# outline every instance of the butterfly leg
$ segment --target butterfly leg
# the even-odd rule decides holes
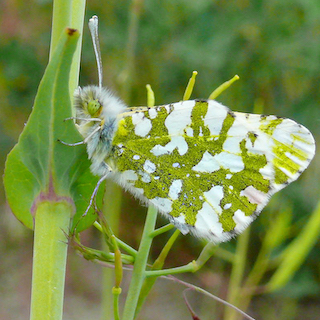
[[[91,207],[96,196],[100,186],[103,181],[108,177],[109,173],[105,174],[103,177],[102,176],[99,180],[91,196],[88,207],[87,208],[83,215],[83,216],[87,216],[86,215]]]
[[[71,143],[67,143],[59,139],[58,138],[58,142],[59,142],[67,146],[76,146],[81,145],[86,143],[83,141],[82,141],[75,143],[69,144]]]
[[[64,120],[64,121],[71,120],[77,120],[89,122],[93,121],[96,122],[100,122],[103,120],[99,118],[88,118],[74,117],[70,117],[65,119]]]
[[[84,140],[79,142],[70,144],[63,141],[59,139],[57,140],[60,142],[65,145],[70,146],[76,146],[80,145],[85,144],[89,141],[94,134],[100,130],[100,126],[98,126],[95,130],[90,133]]]
[[[104,169],[104,173],[102,176],[99,180],[95,187],[90,199],[89,204],[86,210],[83,215],[84,216],[87,214],[93,203],[95,199],[98,192],[100,186],[102,182],[106,180],[111,172],[112,172],[112,170],[108,164],[104,162],[100,164],[101,167],[102,165]]]

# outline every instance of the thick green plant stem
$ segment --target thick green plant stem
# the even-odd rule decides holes
[[[62,319],[63,303],[65,275],[67,251],[67,235],[69,231],[70,220],[71,216],[74,212],[74,206],[66,201],[61,201],[57,202],[51,201],[44,201],[38,204],[35,214],[34,248],[32,286],[32,298],[30,320],[37,320],[43,319],[58,320]]]
[[[49,58],[51,59],[52,56],[58,44],[60,36],[63,31],[66,27],[71,27],[70,23],[71,21],[71,17],[72,1],[55,0],[53,3],[53,12],[52,27],[50,47],[50,54]]]
[[[34,215],[34,251],[33,264],[31,304],[30,319],[33,320],[43,319],[58,320],[62,319],[67,251],[67,235],[70,229],[70,220],[75,211],[74,205],[71,201],[63,200],[58,198],[41,200],[37,203]],[[52,35],[50,51],[50,61],[59,43],[59,39],[66,27],[70,27],[82,30],[84,13],[85,0],[68,0],[70,1],[55,0],[54,5]],[[78,74],[80,58],[80,45],[78,42],[76,58],[73,61],[74,68],[69,77],[65,77],[65,86],[71,81],[70,92],[73,92],[78,80]],[[57,80],[58,85],[62,82],[61,78],[59,83]]]
[[[80,34],[79,40],[77,46],[72,63],[69,82],[70,94],[72,96],[74,91],[78,84],[79,77],[80,63],[81,50],[84,20],[86,0],[55,0],[53,3],[53,15],[52,28],[50,48],[50,59],[57,45],[60,36],[63,31],[66,27],[71,27],[79,30]]]
[[[136,310],[140,293],[144,280],[146,276],[146,271],[147,261],[149,253],[153,238],[151,234],[154,230],[157,216],[157,212],[155,208],[149,207],[145,224],[138,252],[136,256],[135,262],[130,285],[127,297],[123,314],[122,319],[128,320],[132,320],[135,318]]]
[[[83,32],[84,21],[86,0],[72,0],[72,6],[71,19],[70,26],[75,28],[80,31],[80,37],[78,42],[76,51],[75,51],[71,67],[70,76],[69,81],[70,95],[73,96],[74,90],[78,85],[79,79],[80,63],[81,51]]]

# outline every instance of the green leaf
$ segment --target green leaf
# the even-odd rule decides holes
[[[71,108],[71,98],[69,94],[69,79],[70,67],[79,36],[78,30],[66,29],[63,33],[48,65],[39,86],[32,112],[17,144],[7,157],[4,179],[4,183],[9,204],[16,217],[27,227],[33,228],[33,219],[32,214],[35,210],[38,203],[44,200],[66,200],[76,204],[78,215],[85,211],[93,186],[96,180],[89,172],[89,164],[84,146],[71,147],[63,145],[59,140],[70,142],[74,142],[83,140],[72,121],[63,121],[72,115]],[[88,214],[85,220],[89,225],[96,219],[92,214]],[[82,221],[82,229],[87,225]]]

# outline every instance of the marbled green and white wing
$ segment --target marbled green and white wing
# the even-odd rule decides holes
[[[315,153],[315,144],[311,133],[304,127],[291,120],[275,117],[233,112],[214,100],[202,101],[193,100],[150,108],[134,108],[122,115],[113,142],[113,151],[106,161],[114,170],[112,176],[121,185],[147,204],[152,204],[184,233],[191,232],[196,235],[217,243],[228,240],[235,235],[241,233],[257,216],[273,194],[298,178],[301,173],[306,169]]]

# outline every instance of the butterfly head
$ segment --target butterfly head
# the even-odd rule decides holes
[[[96,99],[89,101],[86,106],[88,112],[92,117],[96,117],[100,115],[102,106],[101,106],[100,102]]]
[[[83,88],[79,87],[75,90],[74,97],[74,103],[76,110],[78,118],[82,117],[83,118],[97,118],[100,116],[103,106],[101,102],[100,91],[99,87],[95,86],[87,86]]]

